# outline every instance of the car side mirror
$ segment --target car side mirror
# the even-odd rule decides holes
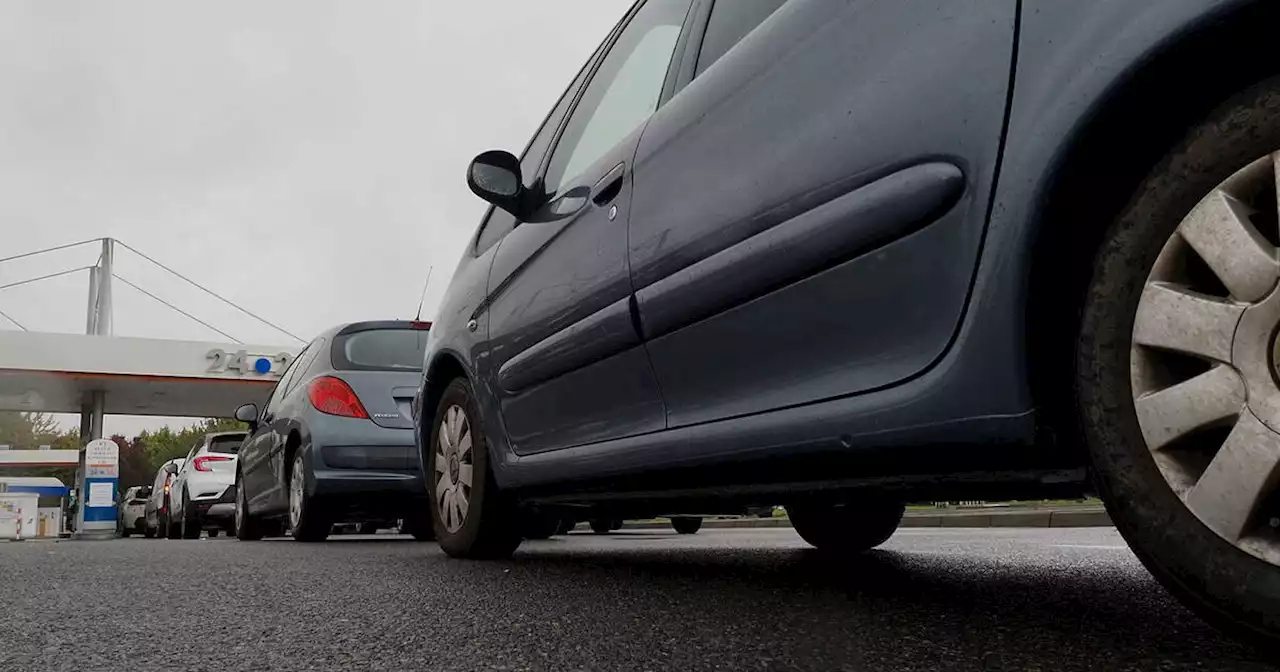
[[[522,220],[526,218],[526,191],[524,187],[519,159],[510,153],[502,150],[491,150],[482,153],[473,159],[468,169],[467,182],[471,191],[484,200]]]
[[[165,464],[164,470],[167,474],[174,475],[176,474],[178,470],[176,465],[172,464]]]
[[[258,409],[256,404],[250,403],[241,405],[237,408],[234,414],[235,419],[242,422],[247,423],[252,431],[256,431],[258,415]]]

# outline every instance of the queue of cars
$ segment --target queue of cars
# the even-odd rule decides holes
[[[799,535],[823,552],[855,553],[880,545],[897,529],[908,499],[1075,497],[1096,489],[1136,554],[1167,588],[1212,622],[1271,645],[1280,642],[1280,220],[1280,85],[1264,29],[1280,20],[1280,5],[1249,0],[1116,3],[751,0],[639,0],[591,56],[519,156],[497,149],[479,154],[466,173],[469,189],[492,205],[462,255],[433,328],[347,326],[318,338],[284,375],[263,410],[247,404],[235,414],[253,427],[236,464],[235,530],[245,540],[290,527],[298,540],[321,539],[355,495],[402,502],[418,538],[435,538],[446,554],[475,559],[507,557],[525,538],[572,523],[672,514],[733,513],[781,501]],[[385,359],[357,344],[405,340]]]

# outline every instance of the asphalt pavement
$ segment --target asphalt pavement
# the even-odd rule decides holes
[[[835,562],[810,551],[790,529],[705,530],[691,537],[660,530],[622,531],[602,538],[583,533],[525,544],[512,560],[466,563],[446,558],[435,545],[397,536],[337,537],[317,546],[278,540],[248,543],[230,539],[0,542],[0,670],[208,670],[214,672],[281,670],[1091,670],[1270,670],[1256,652],[1223,637],[1174,601],[1144,570],[1112,528],[1073,529],[904,529],[879,550],[852,561]]]

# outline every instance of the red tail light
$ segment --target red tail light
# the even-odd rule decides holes
[[[368,419],[368,414],[354,392],[347,383],[337,378],[325,376],[313,380],[308,387],[308,394],[310,402],[318,411],[329,414],[346,417]]]
[[[218,462],[229,461],[233,459],[231,456],[208,454],[196,457],[193,461],[193,466],[195,470],[203,472],[209,472],[213,469],[207,465],[212,462]]]

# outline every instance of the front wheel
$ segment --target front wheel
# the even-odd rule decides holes
[[[886,541],[897,529],[905,511],[905,505],[899,501],[871,499],[837,504],[808,503],[787,505],[786,509],[794,529],[804,540],[819,550],[840,554],[857,554],[878,546]]]
[[[703,521],[701,517],[691,516],[671,517],[670,522],[673,528],[678,534],[685,535],[689,535],[697,533],[701,527]]]
[[[519,514],[513,501],[497,488],[490,466],[483,422],[468,381],[458,377],[447,386],[437,406],[430,436],[425,445],[427,458],[426,470],[432,499],[431,514],[436,538],[443,550],[452,557],[481,559],[509,557],[522,541]]]
[[[1085,297],[1075,355],[1076,412],[1101,495],[1118,530],[1160,582],[1195,611],[1223,629],[1274,650],[1280,645],[1280,376],[1275,369],[1280,361],[1280,208],[1276,188],[1280,159],[1280,78],[1273,78],[1229,101],[1196,127],[1151,173],[1104,236]]]
[[[299,452],[292,464],[289,486],[289,520],[292,536],[295,540],[305,542],[316,542],[326,540],[332,528],[332,523],[326,519],[307,493],[307,477],[303,453]]]

